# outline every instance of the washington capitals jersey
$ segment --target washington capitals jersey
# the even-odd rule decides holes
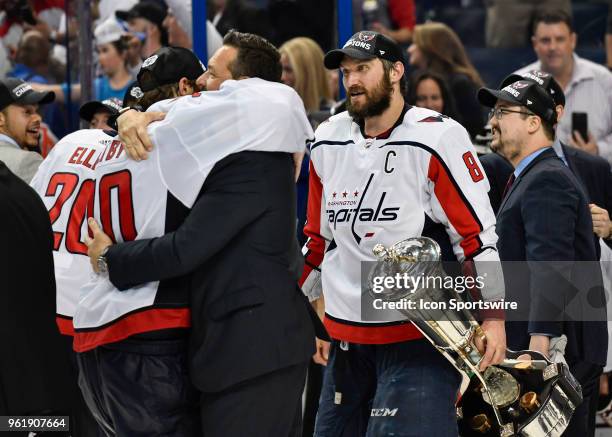
[[[89,279],[92,272],[84,239],[87,232],[87,218],[93,216],[94,188],[94,169],[100,158],[100,155],[113,138],[102,130],[80,130],[65,137],[57,143],[42,163],[30,184],[41,197],[49,213],[54,235],[54,263],[56,282],[56,319],[60,332],[67,335],[74,335],[72,320],[81,288]]]
[[[162,236],[167,232],[175,230],[189,211],[169,194],[160,177],[156,153],[145,161],[139,162],[129,159],[121,142],[115,137],[102,153],[102,157],[94,171],[95,187],[94,217],[107,235],[116,243]],[[123,291],[116,289],[106,275],[92,275],[90,281],[82,287],[79,301],[74,317],[75,336],[74,349],[78,352],[83,352],[104,344],[120,341],[133,335],[167,329],[190,327],[190,313],[188,307],[188,287],[186,278],[179,278],[167,281],[146,283]]]
[[[361,319],[361,261],[377,261],[371,250],[378,242],[388,247],[404,239],[423,235],[432,237],[440,244],[446,256],[461,262],[470,258],[499,262],[496,248],[495,218],[488,199],[489,184],[465,129],[455,121],[427,109],[407,107],[390,134],[384,138],[365,138],[359,125],[345,112],[335,116],[319,126],[310,148],[311,158],[307,222],[304,232],[309,238],[304,249],[306,266],[300,282],[306,294],[315,294],[321,289],[325,298],[325,324],[332,338],[358,343],[391,343],[420,337],[420,333],[398,313],[395,322],[366,322]],[[503,283],[498,280],[488,285],[483,292],[485,300],[496,300],[504,297]]]

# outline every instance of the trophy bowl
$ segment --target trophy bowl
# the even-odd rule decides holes
[[[463,301],[459,293],[451,287],[441,286],[447,276],[442,266],[440,246],[427,236],[403,240],[389,247],[378,244],[372,250],[378,260],[368,274],[367,288],[372,297],[390,302],[409,301],[414,305],[401,305],[399,311],[415,325],[439,352],[443,355],[470,381],[457,404],[459,429],[462,436],[498,436],[553,437],[560,436],[567,427],[574,410],[582,401],[581,388],[565,364],[552,362],[538,352],[506,350],[506,359],[500,365],[490,366],[483,372],[478,369],[483,356],[476,346],[476,337],[486,338],[485,333],[470,311],[466,309],[451,309],[450,300]],[[414,279],[399,286],[400,281],[391,281],[384,286],[376,279],[383,277],[401,278],[406,276]],[[528,354],[532,360],[518,360],[519,355]]]

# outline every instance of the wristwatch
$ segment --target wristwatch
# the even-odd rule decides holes
[[[106,255],[110,246],[106,246],[108,247],[104,248],[100,255],[98,256],[97,261],[97,265],[99,273],[104,274],[108,274],[108,266],[107,262]]]

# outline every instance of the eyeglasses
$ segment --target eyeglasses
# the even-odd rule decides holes
[[[512,110],[501,107],[496,107],[498,108],[494,108],[489,112],[489,116],[488,118],[490,119],[494,117],[499,121],[502,117],[504,113],[514,113],[528,115],[534,115],[533,113],[529,112]]]

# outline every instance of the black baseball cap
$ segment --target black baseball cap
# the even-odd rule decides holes
[[[104,111],[109,113],[111,115],[117,115],[122,107],[122,101],[116,98],[111,98],[101,101],[91,101],[86,103],[81,106],[79,110],[79,114],[80,118],[90,123],[96,113]]]
[[[405,62],[401,48],[397,43],[388,37],[380,33],[371,31],[361,31],[354,34],[345,44],[342,49],[336,49],[329,52],[325,55],[324,60],[325,67],[329,69],[338,69],[345,55],[354,58],[362,60],[377,58],[385,59],[392,62]]]
[[[494,107],[498,99],[525,107],[535,114],[539,116],[545,121],[552,124],[556,123],[556,116],[555,103],[543,88],[536,83],[530,80],[519,80],[499,90],[484,88],[480,88],[477,95],[480,103],[485,106],[490,107]]]
[[[0,110],[1,110],[12,104],[26,105],[29,104],[45,104],[53,102],[55,98],[55,93],[51,91],[42,92],[34,91],[30,84],[20,79],[14,78],[5,78],[0,81]]]
[[[137,76],[139,86],[143,92],[150,91],[162,85],[176,83],[183,77],[191,80],[195,80],[204,73],[205,69],[203,65],[192,51],[188,49],[180,47],[163,47],[154,54],[145,60]],[[143,75],[146,70],[152,74]]]
[[[129,10],[119,10],[115,12],[115,16],[121,20],[126,21],[136,18],[143,18],[155,24],[161,28],[164,20],[168,12],[162,8],[159,4],[148,1],[144,1],[136,4]]]
[[[560,105],[565,106],[565,96],[562,88],[561,87],[551,74],[538,70],[531,70],[521,74],[511,74],[502,81],[500,88],[501,89],[519,80],[529,80],[536,83],[545,89],[549,96],[552,98],[556,105]]]

